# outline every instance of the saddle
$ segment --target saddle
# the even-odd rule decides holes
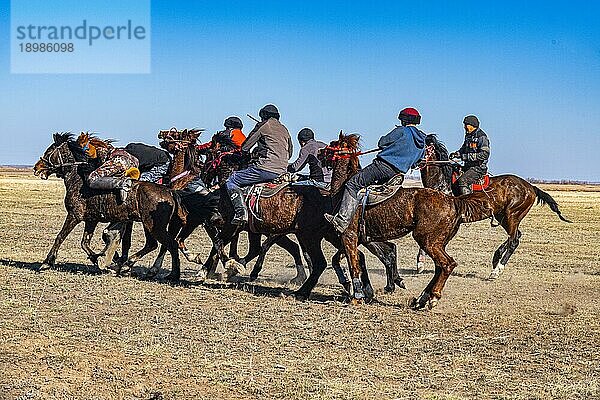
[[[489,174],[486,174],[479,180],[471,185],[471,189],[473,192],[482,191],[488,188],[488,187],[490,183],[490,179]],[[454,171],[452,175],[452,184],[454,185],[458,179],[460,175],[460,174],[455,171]]]
[[[397,174],[384,184],[378,185],[371,185],[364,189],[361,189],[358,193],[362,200],[360,200],[362,205],[375,205],[383,202],[393,196],[400,189],[404,179],[404,174]],[[365,196],[367,197],[365,202]]]
[[[243,193],[248,199],[252,197],[263,198],[269,198],[275,195],[281,191],[281,190],[290,185],[290,182],[278,182],[280,183],[272,182],[262,183],[256,184],[243,188]]]

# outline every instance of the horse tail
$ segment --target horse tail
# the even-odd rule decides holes
[[[558,205],[554,199],[547,193],[535,186],[533,186],[536,194],[537,200],[537,204],[548,205],[551,210],[556,213],[561,220],[568,223],[571,223],[571,221],[563,217],[560,210]]]
[[[470,223],[480,221],[492,216],[492,210],[489,204],[481,199],[470,195],[453,197],[455,207],[460,223]]]

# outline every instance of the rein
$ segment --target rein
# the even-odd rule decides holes
[[[335,161],[341,159],[348,159],[352,157],[365,155],[376,152],[381,150],[379,148],[375,148],[367,151],[362,152],[354,150],[349,151],[346,149],[340,147],[328,146],[325,149],[330,151],[334,153],[332,157],[331,156],[331,161]]]
[[[63,162],[62,153],[59,151],[61,147],[65,145],[66,143],[57,147],[49,154],[47,158],[41,157],[40,156],[40,160],[44,162],[48,167],[47,169],[51,171],[57,170],[61,168],[87,164],[87,162],[71,162],[67,163]],[[58,150],[58,154],[59,164],[54,164],[50,159]]]

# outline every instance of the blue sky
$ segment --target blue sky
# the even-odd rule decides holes
[[[134,141],[156,142],[156,131],[174,126],[207,128],[209,133],[221,128],[225,116],[242,115],[248,132],[252,126],[245,113],[257,114],[260,107],[271,102],[278,106],[293,138],[302,127],[311,126],[321,140],[330,141],[341,130],[362,133],[364,149],[373,147],[379,138],[394,126],[399,109],[409,105],[421,110],[423,131],[437,132],[453,151],[463,141],[462,118],[471,113],[478,115],[492,143],[491,172],[550,179],[572,179],[600,181],[600,167],[596,157],[600,142],[600,6],[593,2],[499,2],[493,6],[482,2],[351,2],[331,1],[219,3],[199,1],[152,1],[151,74],[11,74],[9,48],[10,23],[9,0],[0,0],[0,164],[32,164],[47,146],[54,131],[94,131],[123,143]]]

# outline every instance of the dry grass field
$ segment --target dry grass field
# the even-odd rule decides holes
[[[484,222],[463,226],[448,248],[460,265],[447,283],[444,298],[433,311],[413,312],[406,307],[407,301],[421,291],[433,273],[431,261],[422,275],[414,274],[415,243],[410,237],[397,241],[399,263],[409,289],[383,295],[383,266],[371,255],[367,259],[375,285],[379,290],[377,304],[356,306],[343,304],[332,270],[326,271],[310,302],[299,303],[284,295],[295,289],[285,283],[294,275],[290,256],[273,247],[261,279],[256,284],[238,285],[200,284],[194,277],[198,266],[183,261],[184,284],[176,286],[91,273],[80,245],[82,225],[71,234],[59,253],[58,269],[36,274],[35,269],[45,257],[64,218],[62,181],[34,179],[31,174],[5,170],[0,176],[0,399],[307,399],[460,399],[469,398],[520,399],[600,399],[600,194],[595,188],[562,190],[560,186],[546,187],[573,224],[562,223],[548,208],[534,207],[522,226],[522,243],[498,281],[487,281],[493,250],[506,238],[503,231]],[[205,255],[210,251],[205,233],[197,231],[187,244]],[[141,263],[149,266],[151,257]],[[101,246],[96,234],[95,247]]]

